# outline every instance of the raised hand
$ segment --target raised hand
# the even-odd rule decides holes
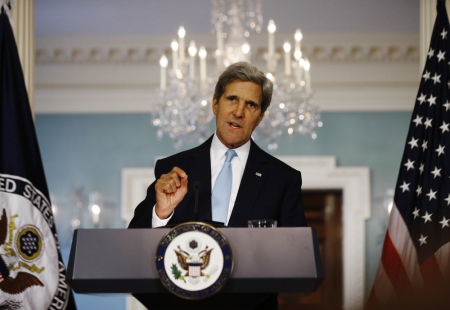
[[[155,186],[156,198],[156,202],[155,211],[157,215],[160,219],[165,219],[172,213],[175,208],[182,200],[188,191],[187,187],[188,181],[188,177],[186,173],[181,169],[175,166],[168,174],[163,174],[157,181]]]

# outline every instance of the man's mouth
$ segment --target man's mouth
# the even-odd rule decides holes
[[[240,128],[242,127],[238,124],[234,122],[230,122],[227,124],[229,124],[231,128],[237,128],[235,129]]]

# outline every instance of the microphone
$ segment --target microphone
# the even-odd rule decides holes
[[[193,183],[193,188],[195,191],[195,197],[194,214],[194,221],[198,221],[198,191],[201,190],[202,185],[201,184],[199,181],[197,181]]]

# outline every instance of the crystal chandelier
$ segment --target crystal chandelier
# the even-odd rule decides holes
[[[213,117],[211,106],[215,83],[220,73],[229,65],[241,61],[251,62],[252,49],[248,41],[251,33],[261,34],[263,23],[260,0],[212,0],[212,22],[217,41],[217,48],[213,56],[216,60],[214,74],[208,78],[206,66],[206,49],[202,46],[198,52],[200,67],[199,76],[195,73],[197,49],[194,41],[191,41],[188,49],[189,59],[185,56],[185,30],[181,26],[178,32],[179,39],[172,42],[172,68],[168,70],[168,58],[163,54],[160,60],[161,74],[159,93],[159,103],[152,112],[152,124],[158,128],[157,135],[159,140],[167,133],[172,139],[176,148],[180,147],[183,143],[202,142],[210,136],[209,124]],[[279,141],[287,137],[293,138],[294,134],[308,135],[313,139],[317,139],[316,127],[321,127],[320,112],[313,104],[310,74],[310,64],[307,58],[303,57],[301,47],[302,34],[299,29],[294,34],[295,45],[293,50],[288,41],[283,44],[284,56],[284,71],[277,70],[277,65],[281,55],[275,51],[275,37],[276,25],[272,19],[268,24],[268,49],[264,56],[267,65],[266,75],[275,85],[271,104],[265,113],[264,118],[254,133],[254,138],[263,144],[267,144],[270,150],[277,150]]]
[[[154,126],[158,127],[157,134],[157,139],[162,139],[165,132],[173,141],[176,148],[180,147],[185,143],[191,143],[197,141],[201,143],[210,135],[209,124],[213,117],[210,101],[213,95],[213,85],[211,82],[211,78],[207,78],[206,71],[206,58],[207,54],[206,49],[202,46],[198,52],[200,60],[200,79],[196,78],[195,69],[195,57],[197,53],[197,48],[192,40],[188,50],[190,56],[188,61],[185,56],[184,40],[185,34],[185,30],[181,26],[178,33],[179,37],[179,42],[174,40],[171,45],[172,51],[172,68],[167,75],[168,58],[163,54],[160,60],[161,71],[159,93],[159,103],[152,112],[152,122]]]

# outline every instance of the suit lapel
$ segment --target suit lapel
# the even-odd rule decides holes
[[[188,191],[193,191],[193,195],[196,195],[192,187],[193,183],[197,181],[201,182],[202,187],[199,193],[199,208],[198,212],[199,216],[199,220],[211,220],[212,216],[211,209],[211,171],[210,150],[212,139],[211,137],[192,152],[191,156],[193,161],[192,168],[188,177],[189,181],[189,186]],[[194,207],[192,204],[192,211]]]
[[[249,155],[240,185],[233,210],[229,221],[228,226],[233,227],[246,226],[249,215],[254,206],[268,174],[267,158],[257,145],[252,141]]]

